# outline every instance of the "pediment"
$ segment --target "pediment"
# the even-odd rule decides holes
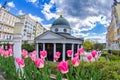
[[[46,32],[40,35],[35,39],[38,40],[43,40],[46,39],[44,40],[49,39],[60,39],[65,38],[53,32],[49,31]]]

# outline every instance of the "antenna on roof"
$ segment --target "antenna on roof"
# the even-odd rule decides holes
[[[7,2],[6,0],[2,6],[2,8],[6,8]]]

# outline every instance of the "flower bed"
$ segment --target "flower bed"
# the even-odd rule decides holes
[[[15,58],[15,60],[18,64],[20,68],[23,68],[24,72],[23,74],[20,69],[19,69],[16,73],[15,65],[14,64],[14,60],[13,56],[10,56],[10,54],[7,55],[9,56],[5,56],[5,54],[1,54],[0,59],[0,67],[1,67],[6,78],[8,78],[10,80],[53,80],[51,76],[51,74],[54,74],[56,79],[57,80],[62,80],[62,78],[65,78],[69,80],[119,80],[120,78],[120,60],[119,60],[112,62],[113,61],[109,62],[103,61],[105,62],[100,61],[90,62],[92,61],[86,62],[80,61],[78,56],[74,57],[72,60],[57,62],[50,62],[45,60],[46,56],[47,56],[47,52],[45,51],[41,51],[40,54],[41,58],[37,58],[35,57],[36,53],[36,51],[31,52],[30,54],[31,54],[29,58],[28,53],[25,49],[24,51],[23,49],[22,54],[23,59]],[[94,50],[91,55],[88,56],[88,58],[90,61],[92,56],[92,58],[94,57],[95,59],[96,53]],[[68,51],[69,56],[71,57],[71,51]],[[82,53],[80,52],[78,53],[82,54],[83,54],[83,50]],[[20,74],[18,74],[18,72],[20,70]],[[59,54],[58,57],[56,54],[57,58],[59,58]],[[9,51],[7,52],[9,53]]]

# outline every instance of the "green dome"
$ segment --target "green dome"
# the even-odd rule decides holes
[[[52,26],[60,25],[64,25],[70,27],[70,26],[67,20],[61,16],[53,22]]]

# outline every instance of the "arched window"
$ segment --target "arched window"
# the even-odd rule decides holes
[[[58,29],[56,27],[55,32],[58,32]]]
[[[64,28],[64,32],[67,32],[66,28],[65,30]]]

